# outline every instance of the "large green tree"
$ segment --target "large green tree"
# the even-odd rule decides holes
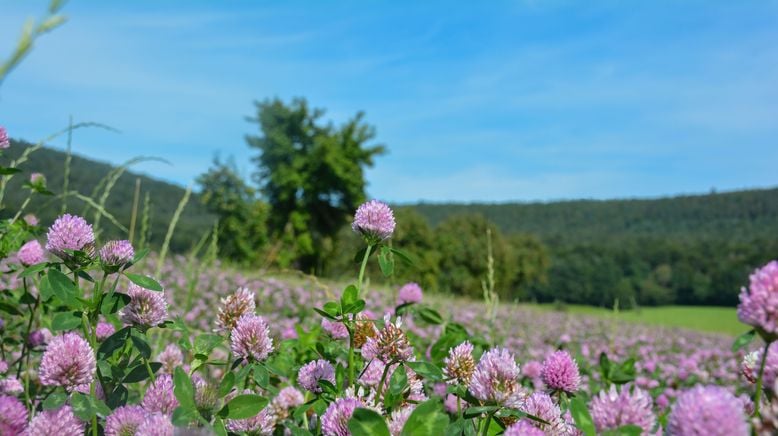
[[[287,104],[277,98],[256,103],[257,116],[249,119],[259,125],[261,135],[247,137],[248,145],[261,153],[253,159],[258,167],[254,177],[270,207],[269,228],[273,235],[284,243],[294,254],[290,261],[303,271],[316,271],[320,265],[324,246],[331,245],[332,239],[365,197],[364,169],[373,165],[373,158],[385,151],[384,146],[370,144],[375,136],[375,129],[363,121],[364,114],[360,112],[341,126],[322,122],[324,110],[310,107],[305,99],[298,98]]]

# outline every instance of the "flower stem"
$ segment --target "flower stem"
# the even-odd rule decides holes
[[[363,284],[364,276],[369,256],[370,256],[373,246],[372,244],[368,244],[361,265],[358,278],[358,296],[361,297],[363,296],[363,288],[362,290]]]
[[[386,364],[379,384],[377,388],[376,395],[375,399],[376,399],[377,404],[382,404],[383,400],[381,396],[388,372],[390,368],[396,361],[391,361],[390,363]]]
[[[354,333],[353,329],[346,323],[347,330],[349,334],[349,341],[348,364],[348,386],[351,386],[355,384],[355,366],[354,359]]]
[[[484,424],[484,426],[482,430],[482,436],[486,436],[488,434],[488,430],[491,422],[493,413],[489,413]]]
[[[143,360],[148,373],[150,378],[153,384],[155,381],[155,376],[153,371],[150,365],[149,360],[144,357],[143,356]]]
[[[754,412],[753,417],[760,417],[760,404],[762,392],[763,378],[766,362],[769,347],[772,341],[766,341],[765,347],[762,355],[758,377],[756,386],[756,390],[754,400]]]

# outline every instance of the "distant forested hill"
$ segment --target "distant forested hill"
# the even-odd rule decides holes
[[[434,225],[453,214],[470,213],[480,213],[496,224],[506,233],[525,232],[536,234],[549,243],[594,243],[607,239],[624,237],[703,238],[751,239],[756,236],[778,235],[778,188],[682,196],[654,199],[614,200],[582,200],[539,203],[469,204],[419,204],[411,206],[423,215]]]
[[[129,227],[136,178],[141,178],[141,190],[137,231],[140,226],[145,194],[149,193],[150,205],[150,245],[157,247],[161,245],[174,212],[185,191],[182,187],[130,172],[124,172],[117,181],[105,203],[106,209],[125,227]],[[12,178],[6,192],[5,209],[0,214],[6,216],[19,208],[29,192],[21,187],[31,172],[40,172],[46,176],[50,190],[57,194],[62,194],[66,153],[45,147],[30,154],[28,161],[20,165],[25,174]],[[194,193],[185,208],[171,242],[171,250],[183,251],[191,247],[203,234],[211,229],[215,218],[207,213]],[[115,167],[108,164],[88,159],[75,154],[72,157],[69,181],[69,190],[75,190],[84,195],[91,196],[97,185]],[[61,210],[61,199],[37,196],[27,209],[36,213],[45,227],[52,223]],[[3,152],[3,163],[7,164],[21,155],[31,144],[13,141],[11,147]],[[104,239],[128,236],[103,217],[101,226],[105,232]],[[85,210],[86,205],[83,201],[68,197],[68,210],[73,213],[79,213]],[[93,209],[85,215],[92,222],[95,211]],[[95,198],[99,199],[103,192],[102,187]]]
[[[748,275],[757,267],[778,257],[778,188],[652,199],[595,201],[591,200],[519,204],[422,204],[410,206],[435,224],[454,214],[481,214],[498,225],[506,233],[522,232],[537,235],[547,247],[550,261],[547,280],[521,292],[521,297],[545,301],[560,301],[609,306],[617,300],[622,307],[637,304],[699,304],[736,305],[738,292],[748,281]]]

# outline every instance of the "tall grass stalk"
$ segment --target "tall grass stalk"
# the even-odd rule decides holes
[[[103,191],[97,204],[104,208],[108,198],[112,190],[122,175],[133,165],[143,162],[152,161],[156,161],[170,164],[170,162],[161,158],[140,156],[129,160],[120,166],[113,169],[100,181],[93,191],[91,197],[95,198],[99,191],[100,187],[104,185]],[[93,226],[96,232],[98,231],[100,224],[100,216],[96,211]],[[86,215],[88,207],[82,214]]]
[[[19,65],[24,58],[29,54],[33,47],[35,40],[42,35],[55,29],[66,22],[67,18],[63,15],[58,14],[65,2],[60,0],[52,0],[49,5],[48,9],[48,13],[41,21],[37,23],[33,20],[28,20],[23,27],[21,35],[10,57],[0,64],[0,85],[12,70]]]
[[[144,198],[144,206],[141,221],[141,227],[139,233],[139,241],[137,246],[139,250],[145,249],[150,237],[150,221],[151,207],[150,196],[149,192],[146,192]]]
[[[193,187],[189,185],[176,210],[169,225],[160,253],[160,254],[154,276],[159,277],[166,258],[172,236],[175,230],[175,228],[183,210],[188,202]]]
[[[62,202],[60,214],[64,214],[67,209],[67,200],[69,188],[70,169],[72,160],[72,143],[73,121],[72,114],[69,119],[66,154],[64,165],[63,178],[63,189]]]
[[[494,258],[493,254],[491,229],[487,228],[486,232],[487,244],[487,277],[481,282],[485,304],[487,308],[487,317],[489,325],[491,338],[490,340],[494,340],[493,330],[499,302],[499,296],[495,290],[495,281]]]
[[[34,145],[25,149],[20,156],[20,157],[10,163],[10,168],[16,168],[29,159],[29,155],[43,147],[44,144],[55,139],[60,136],[72,130],[88,127],[96,127],[115,131],[116,129],[103,124],[92,122],[81,122],[73,125],[54,133],[43,139]],[[3,206],[3,201],[8,182],[14,175],[8,175],[0,177],[0,210]]]
[[[139,204],[141,180],[139,176],[135,181],[135,185],[133,199],[128,239],[131,243],[133,242]]]

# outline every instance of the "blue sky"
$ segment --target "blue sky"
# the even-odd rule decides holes
[[[368,173],[369,195],[391,201],[493,201],[654,196],[778,185],[778,1],[639,1],[379,2],[168,2],[146,1],[118,2],[73,0],[64,8],[70,23],[39,41],[33,53],[0,87],[0,120],[14,137],[35,140],[66,125],[70,113],[77,120],[99,121],[120,128],[121,134],[96,131],[76,133],[75,152],[117,164],[137,155],[162,156],[175,164],[144,163],[136,169],[184,185],[207,169],[214,154],[235,157],[246,176],[253,170],[243,136],[257,131],[244,117],[254,115],[253,101],[275,96],[288,100],[298,95],[327,110],[327,118],[339,123],[362,109],[389,150]],[[0,54],[9,53],[25,18],[41,15],[46,2],[0,0]]]

